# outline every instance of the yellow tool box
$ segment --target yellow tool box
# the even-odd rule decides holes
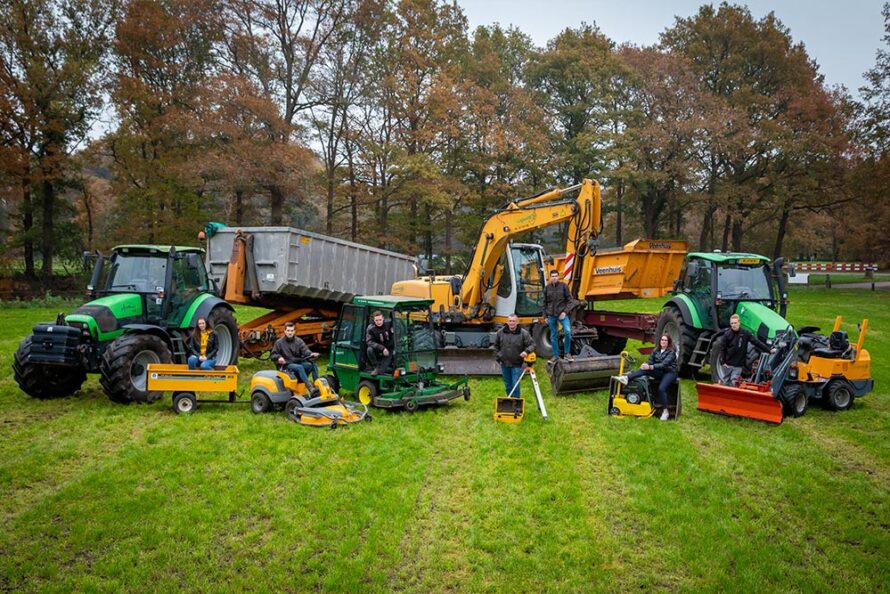
[[[507,423],[518,423],[522,421],[524,414],[524,398],[501,397],[496,400],[494,416],[495,421]]]

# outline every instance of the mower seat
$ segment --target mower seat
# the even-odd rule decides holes
[[[844,331],[834,331],[829,337],[828,344],[828,348],[819,348],[813,350],[813,355],[824,358],[844,358],[852,355],[853,350],[851,349],[847,333]]]

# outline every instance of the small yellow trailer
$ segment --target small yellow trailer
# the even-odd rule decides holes
[[[204,370],[200,369],[190,370],[187,365],[175,364],[148,364],[147,373],[147,390],[152,391],[169,391],[173,393],[172,402],[174,411],[179,414],[191,414],[196,408],[198,402],[223,402],[234,403],[239,395],[236,393],[239,369],[233,365],[215,367],[211,370]],[[197,394],[210,393],[224,393],[228,392],[228,400],[198,400]]]

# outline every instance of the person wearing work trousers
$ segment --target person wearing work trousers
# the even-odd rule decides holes
[[[295,335],[295,324],[291,322],[286,322],[284,332],[284,336],[278,339],[273,346],[270,358],[286,371],[294,373],[307,388],[314,398],[319,390],[309,380],[310,373],[313,380],[317,380],[319,376],[318,369],[315,360],[320,354],[310,350],[302,339]]]
[[[736,386],[747,364],[748,344],[753,345],[758,351],[775,353],[776,349],[771,347],[759,339],[750,332],[740,326],[740,317],[734,313],[730,318],[730,326],[721,336],[723,340],[721,353],[723,370],[722,385]]]
[[[678,378],[678,365],[675,347],[670,336],[665,334],[660,337],[659,346],[653,350],[647,363],[643,363],[640,369],[629,374],[615,377],[619,382],[625,385],[636,378],[644,376],[650,376],[653,382],[658,382],[657,394],[659,406],[663,408],[660,420],[665,421],[669,419],[667,388]]]
[[[564,341],[563,355],[567,360],[572,361],[571,348],[571,325],[567,311],[571,301],[571,295],[566,284],[560,281],[558,271],[551,269],[548,283],[544,291],[544,313],[547,319],[551,335],[552,353],[554,362],[560,358],[560,349],[558,329],[558,325],[562,324]]]
[[[509,314],[506,325],[501,327],[496,334],[494,341],[494,346],[496,353],[496,357],[501,366],[503,380],[507,396],[513,389],[512,397],[520,398],[520,387],[513,388],[522,376],[524,358],[535,351],[535,343],[527,330],[518,326],[518,318],[516,314]]]

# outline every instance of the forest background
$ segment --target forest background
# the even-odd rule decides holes
[[[667,23],[657,46],[617,44],[592,24],[578,23],[537,48],[522,30],[495,25],[471,30],[458,3],[417,0],[0,0],[0,275],[34,278],[50,287],[58,274],[78,268],[83,250],[103,250],[122,242],[195,244],[197,231],[209,220],[235,225],[291,225],[419,256],[438,273],[460,273],[483,218],[512,199],[592,178],[603,183],[605,216],[602,245],[618,245],[638,237],[687,239],[693,249],[749,250],[796,259],[856,260],[890,265],[890,4],[883,5],[885,41],[856,96],[842,86],[827,86],[816,62],[773,13],[758,19],[742,4],[704,4],[695,14]],[[541,232],[532,238],[559,252],[560,244]],[[96,134],[98,121],[112,122]]]

